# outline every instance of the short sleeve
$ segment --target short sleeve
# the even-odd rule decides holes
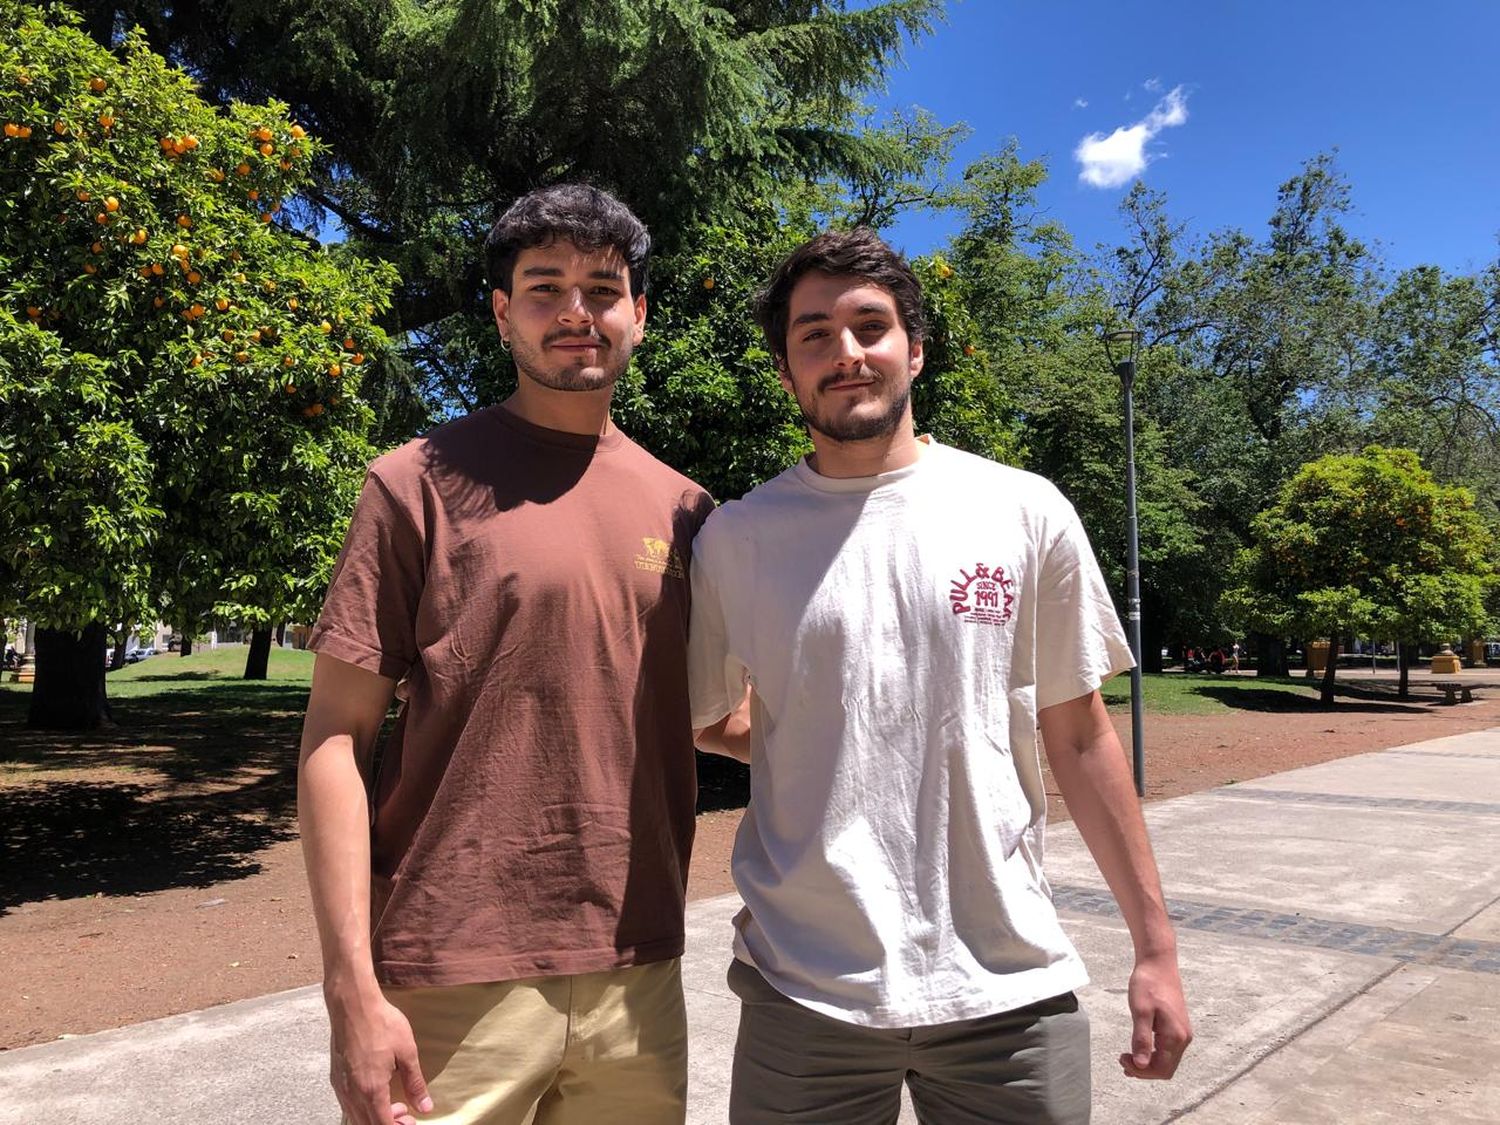
[[[309,639],[310,649],[395,680],[402,679],[417,660],[416,619],[425,581],[424,548],[415,522],[375,473],[367,476],[330,583],[319,620]]]
[[[1044,551],[1040,561],[1036,642],[1037,709],[1045,708],[1090,694],[1109,678],[1135,666],[1129,645],[1085,532],[1076,515],[1068,505],[1064,526]]]
[[[691,572],[692,595],[688,657],[689,685],[692,725],[696,730],[708,727],[731,713],[744,697],[746,670],[743,664],[730,654],[724,609],[711,563],[705,557],[702,537],[695,542]]]

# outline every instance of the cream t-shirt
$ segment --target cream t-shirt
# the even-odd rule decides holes
[[[736,840],[732,871],[746,907],[736,918],[735,950],[784,995],[828,1016],[872,1027],[924,1026],[1011,1010],[1083,986],[1087,972],[1058,923],[1042,868],[1045,807],[1036,728],[1037,710],[1087,694],[1133,663],[1116,613],[1075,511],[1055,487],[1040,477],[932,443],[912,466],[870,478],[825,478],[800,463],[711,515],[695,542],[689,671],[694,726],[709,726],[729,712],[753,683],[751,799]]]

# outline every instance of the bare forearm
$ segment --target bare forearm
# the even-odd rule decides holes
[[[735,710],[719,722],[701,730],[695,731],[695,744],[702,751],[732,758],[747,764],[751,761],[751,737],[750,694],[747,690],[746,696]]]
[[[368,993],[376,988],[370,949],[370,890],[369,812],[364,782],[359,772],[351,735],[332,735],[305,753],[299,776],[299,818],[305,862],[323,956],[325,988],[331,995]]]
[[[1166,910],[1158,872],[1141,811],[1117,736],[1099,703],[1099,713],[1073,738],[1065,737],[1065,731],[1055,731],[1047,741],[1048,760],[1070,814],[1118,904],[1130,930],[1137,957],[1175,951],[1175,937]]]

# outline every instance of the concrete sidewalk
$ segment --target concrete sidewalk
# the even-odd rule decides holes
[[[1094,1121],[1100,1125],[1129,1125],[1180,1120],[1214,1125],[1433,1122],[1449,1125],[1500,1121],[1500,728],[1354,757],[1151,805],[1147,812],[1178,932],[1197,1039],[1174,1083],[1143,1083],[1124,1080],[1114,1059],[1129,1043],[1124,989],[1130,964],[1129,937],[1071,824],[1050,833],[1047,865],[1058,906],[1096,981],[1082,994],[1094,1024]],[[337,1121],[336,1105],[326,1087],[326,1026],[317,989],[308,988],[0,1055],[0,1125],[307,1123]],[[727,896],[692,904],[685,967],[692,1045],[690,1121],[698,1125],[723,1123],[737,1009],[723,981],[735,899]]]

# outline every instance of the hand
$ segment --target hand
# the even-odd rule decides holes
[[[351,1125],[416,1125],[415,1113],[430,1113],[433,1107],[420,1067],[413,1033],[405,1016],[381,996],[343,1012],[330,1003],[330,1020],[332,1028],[330,1080],[340,1104]],[[406,1102],[391,1102],[392,1076],[399,1074]]]
[[[1128,999],[1133,1025],[1131,1051],[1119,1057],[1126,1076],[1143,1079],[1171,1079],[1182,1056],[1193,1037],[1182,986],[1174,953],[1138,959],[1129,982]]]

